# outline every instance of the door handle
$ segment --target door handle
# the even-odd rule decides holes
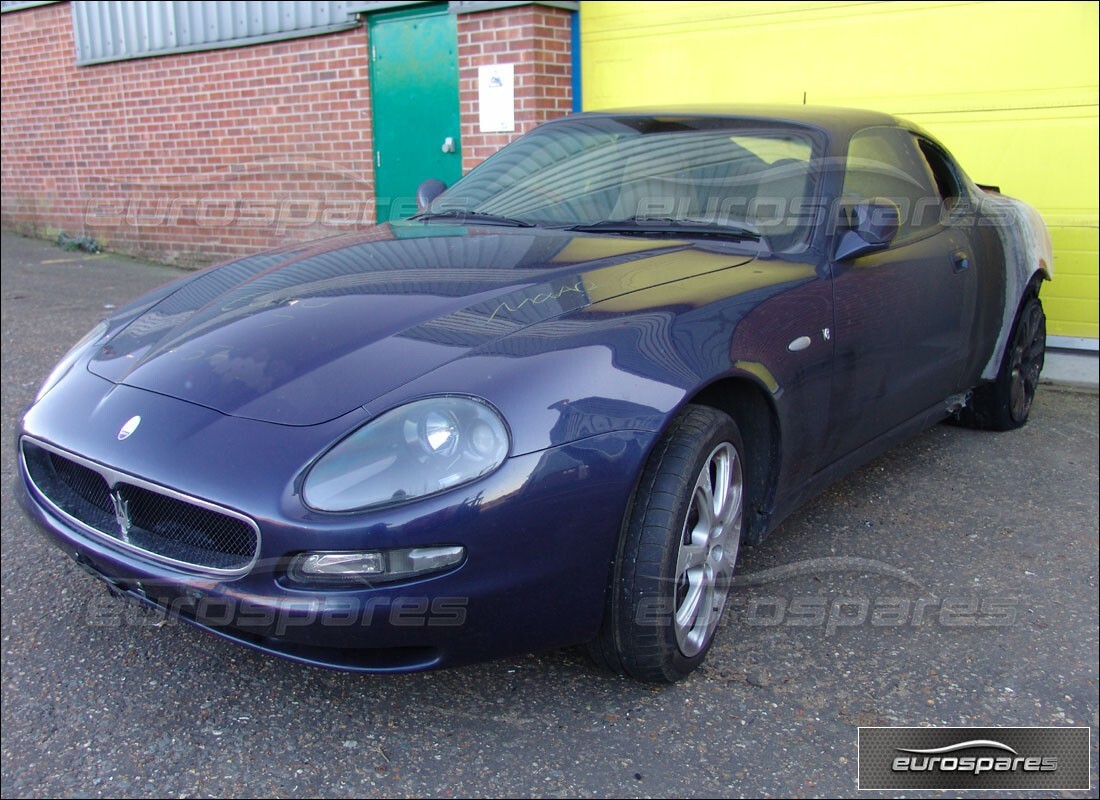
[[[970,266],[969,258],[966,252],[959,249],[952,254],[952,260],[954,272],[959,273],[967,270]]]
[[[441,150],[444,153],[454,153],[456,149],[454,139],[453,137],[446,137],[442,145]]]

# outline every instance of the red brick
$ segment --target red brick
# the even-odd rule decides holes
[[[4,14],[2,57],[3,131],[3,222],[31,234],[60,230],[91,235],[126,253],[187,262],[238,255],[277,243],[273,233],[241,219],[213,226],[200,220],[200,201],[258,206],[292,197],[311,203],[351,204],[358,227],[373,218],[368,40],[363,30],[233,49],[199,52],[84,67],[74,66],[70,12],[63,3]],[[457,16],[463,168],[468,169],[537,124],[570,111],[570,12],[528,5]],[[516,63],[516,133],[478,133],[477,66],[500,61]],[[153,225],[86,217],[90,203],[139,211],[177,202],[175,217]],[[289,225],[281,237],[289,242],[332,233],[321,225]]]
[[[4,108],[2,147],[4,224],[34,235],[62,231],[93,236],[122,252],[190,264],[242,254],[278,244],[279,234],[235,221],[212,228],[197,218],[198,202],[261,204],[302,193],[314,202],[353,202],[370,213],[359,215],[358,228],[374,216],[365,184],[373,185],[370,145],[369,85],[366,37],[361,30],[243,48],[192,53],[83,67],[74,66],[70,11],[64,3],[4,14],[1,73]],[[175,200],[185,203],[175,220],[143,225],[85,216],[90,203],[105,207],[152,211]],[[332,233],[321,226],[289,225],[281,238],[290,242]],[[300,181],[287,162],[315,163],[310,180]],[[340,164],[355,164],[363,179],[353,183],[347,177]]]

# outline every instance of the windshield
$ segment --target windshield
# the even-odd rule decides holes
[[[805,240],[817,183],[811,167],[815,144],[808,130],[758,121],[699,117],[581,117],[541,126],[500,151],[449,189],[430,206],[429,214],[498,216],[509,221],[550,227],[609,229],[608,223],[629,221],[634,229],[644,229],[648,221],[660,222],[665,232],[721,227],[764,235],[772,249],[787,249]]]

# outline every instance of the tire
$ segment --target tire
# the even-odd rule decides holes
[[[726,414],[708,407],[688,405],[675,419],[657,443],[642,474],[632,507],[628,510],[614,564],[602,628],[596,640],[589,645],[589,653],[599,665],[646,682],[671,683],[686,677],[704,661],[719,626],[745,527],[744,454],[742,438],[735,422]]]
[[[1021,305],[1008,340],[1000,369],[993,382],[979,386],[967,407],[960,412],[960,421],[970,426],[986,430],[1003,431],[1017,429],[1026,424],[1036,391],[1045,356],[1046,320],[1039,296],[1031,290]]]

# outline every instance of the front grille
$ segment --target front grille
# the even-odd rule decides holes
[[[247,569],[258,555],[259,539],[256,525],[236,513],[117,472],[41,445],[28,439],[22,439],[22,453],[28,476],[38,491],[58,512],[88,529],[133,549],[174,564],[221,572],[239,572]]]

